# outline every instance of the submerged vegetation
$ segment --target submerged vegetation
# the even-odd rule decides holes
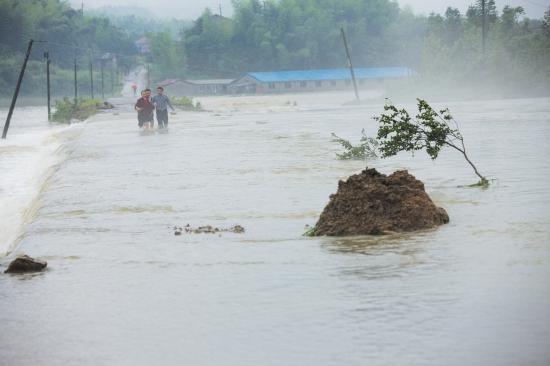
[[[337,158],[341,160],[364,160],[377,157],[376,151],[378,147],[378,141],[374,138],[367,136],[364,129],[361,131],[362,135],[358,145],[354,146],[351,142],[340,137],[333,133],[332,134],[333,139],[332,141],[340,144],[344,149],[344,153],[336,153]]]
[[[78,99],[76,105],[72,99],[71,101],[67,96],[60,101],[56,101],[55,111],[52,115],[52,121],[62,123],[69,123],[74,120],[83,121],[98,113],[99,109],[98,107],[102,103],[96,99]]]
[[[183,96],[181,97],[171,97],[171,102],[174,107],[190,111],[203,111],[202,106],[200,102],[193,102],[193,99],[188,97]]]
[[[307,237],[314,237],[315,235],[315,231],[316,227],[314,226],[312,226],[306,225],[305,230],[306,230],[302,235],[302,236]]]
[[[448,108],[437,111],[432,108],[425,100],[417,99],[418,114],[413,118],[405,108],[399,109],[389,101],[384,107],[384,113],[374,118],[379,123],[378,138],[380,142],[379,149],[383,157],[393,156],[402,151],[413,152],[424,149],[433,161],[437,158],[442,147],[447,146],[461,153],[480,179],[474,186],[487,187],[489,182],[479,171],[467,155],[464,139],[459,130],[458,124],[451,115]]]

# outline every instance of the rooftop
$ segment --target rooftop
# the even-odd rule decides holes
[[[199,85],[203,85],[222,84],[228,84],[232,83],[235,79],[209,79],[205,80],[185,80],[186,82],[195,84]]]
[[[297,81],[337,80],[342,80],[351,79],[350,69],[321,69],[319,70],[304,70],[288,71],[266,72],[251,72],[247,74],[261,82],[274,82]],[[378,68],[354,68],[356,78],[361,79],[384,78],[394,78],[410,76],[415,73],[412,69],[404,67],[382,67]]]

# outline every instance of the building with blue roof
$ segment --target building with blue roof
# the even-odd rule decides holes
[[[250,72],[233,82],[230,86],[230,90],[234,93],[248,93],[253,94],[276,93],[306,91],[316,91],[346,89],[351,87],[352,83],[351,74],[349,69],[322,69],[318,70],[307,70],[264,72]],[[358,68],[354,69],[357,82],[360,87],[366,87],[379,85],[386,80],[411,77],[416,73],[412,70],[405,67],[381,67],[377,68]]]

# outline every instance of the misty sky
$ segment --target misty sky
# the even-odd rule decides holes
[[[217,12],[221,1],[222,9],[224,15],[231,15],[231,0],[142,0],[138,2],[134,0],[118,0],[114,2],[111,0],[84,0],[85,7],[95,8],[105,6],[137,6],[144,7],[151,10],[155,15],[163,17],[173,17],[183,19],[193,19],[200,15],[205,7],[209,7]],[[463,12],[476,0],[397,0],[401,6],[408,5],[412,7],[415,13],[422,13],[427,14],[433,11],[443,13],[447,6],[457,7]],[[496,0],[497,4],[500,8],[505,5],[517,6],[521,6],[525,8],[527,16],[534,18],[539,18],[543,16],[544,12],[550,5],[550,0]],[[69,0],[74,7],[81,7],[81,0]],[[148,14],[141,14],[145,16]]]

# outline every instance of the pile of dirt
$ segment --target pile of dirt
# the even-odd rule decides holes
[[[42,260],[32,258],[26,255],[21,255],[16,258],[10,263],[8,268],[4,273],[21,273],[38,272],[44,270],[47,266],[47,262]]]
[[[313,236],[381,235],[399,232],[407,232],[432,228],[449,222],[449,217],[443,208],[436,207],[424,189],[424,184],[405,170],[395,172],[388,176],[380,173],[374,169],[367,169],[359,174],[349,177],[347,181],[340,181],[337,193],[330,196],[330,200],[320,217],[312,233]]]

